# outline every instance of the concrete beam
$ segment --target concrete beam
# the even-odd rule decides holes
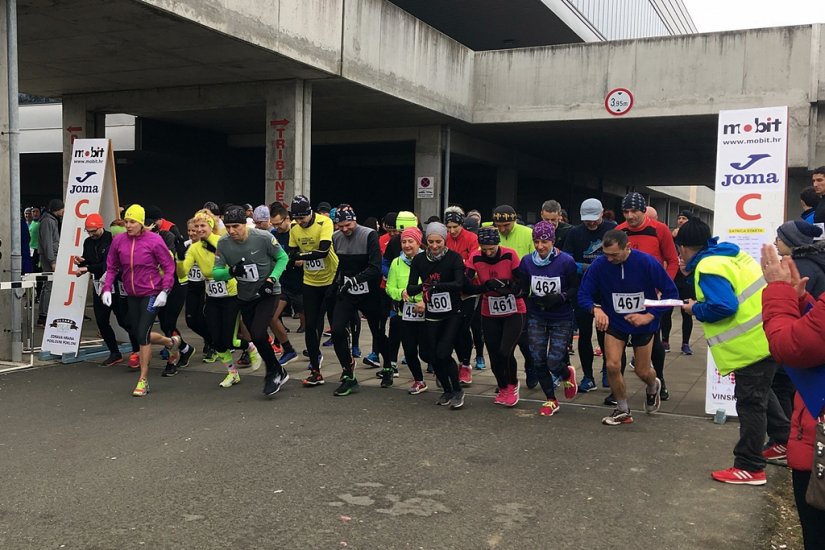
[[[443,169],[443,133],[441,127],[437,126],[420,127],[416,142],[415,157],[415,181],[411,183],[417,187],[418,177],[429,177],[433,182],[434,194],[433,198],[415,198],[414,204],[416,213],[423,224],[430,216],[441,216],[442,211]]]
[[[9,133],[8,72],[9,63],[8,61],[7,36],[6,0],[0,0],[0,48],[0,202],[9,205],[11,198],[10,174],[11,168]],[[1,291],[0,296],[0,315],[3,319],[0,323],[0,328],[4,335],[0,340],[0,360],[12,361],[12,344],[10,336],[12,330],[21,328],[11,326],[12,291]],[[0,217],[0,233],[2,244],[0,244],[0,271],[3,281],[10,281],[11,263],[11,216],[8,214]]]
[[[311,126],[311,84],[299,80],[271,86],[267,92],[265,199],[267,204],[277,201],[288,207],[295,195],[310,193],[310,156],[311,152],[309,135]]]

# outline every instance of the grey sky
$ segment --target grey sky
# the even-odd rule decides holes
[[[825,23],[825,0],[683,0],[697,27],[700,32],[711,32],[715,31],[819,23]]]

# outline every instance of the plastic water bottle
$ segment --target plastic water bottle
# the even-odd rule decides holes
[[[721,425],[725,423],[726,421],[726,410],[721,408],[716,410],[713,421],[717,424]]]
[[[147,307],[147,311],[151,313],[155,313],[155,308],[154,306],[156,298],[156,296],[151,296],[148,303]]]

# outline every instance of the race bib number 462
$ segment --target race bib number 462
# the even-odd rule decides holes
[[[615,312],[621,314],[639,313],[645,310],[644,302],[645,298],[643,291],[638,293],[612,293],[613,307]]]
[[[531,294],[535,296],[543,296],[551,294],[557,294],[561,292],[561,277],[532,276],[531,279]]]

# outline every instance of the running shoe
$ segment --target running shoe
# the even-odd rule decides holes
[[[656,377],[655,389],[655,393],[652,394],[646,393],[645,412],[649,414],[653,413],[659,410],[661,402],[661,398],[660,394],[662,387],[662,383],[660,379]]]
[[[434,369],[432,365],[432,364],[427,363],[426,373],[430,374],[434,374]]]
[[[505,405],[505,398],[509,390],[509,386],[505,386],[507,387],[501,388],[496,387],[496,394],[494,400],[494,404],[499,405]]]
[[[363,359],[363,363],[371,368],[377,368],[381,367],[378,354],[375,352],[371,352],[367,357]]]
[[[202,361],[205,363],[212,363],[216,362],[218,358],[218,354],[214,349],[209,346],[205,346],[203,353],[203,357]]]
[[[766,461],[773,464],[783,465],[787,465],[787,446],[780,444],[774,443],[769,445],[763,450],[762,454]]]
[[[660,397],[661,401],[668,401],[670,396],[664,380],[661,380],[661,384]]]
[[[458,374],[459,382],[461,386],[470,386],[472,383],[472,369],[469,365],[459,364],[459,370]]]
[[[517,405],[520,399],[519,394],[519,388],[518,384],[514,385],[509,385],[505,394],[502,404],[507,407],[513,407]]]
[[[633,419],[630,411],[622,411],[617,408],[609,416],[602,418],[602,424],[606,425],[613,426],[624,424],[628,424],[633,423]]]
[[[273,342],[271,346],[273,350],[276,355],[279,355],[283,353],[283,347],[279,344],[273,341]]]
[[[612,392],[604,399],[603,404],[607,406],[617,406],[617,401],[613,393]]]
[[[463,390],[458,391],[453,393],[449,404],[450,408],[454,410],[459,409],[463,407],[464,403],[465,394]]]
[[[282,369],[282,371],[280,375],[280,383],[282,386],[288,381],[289,381],[290,377],[289,373],[284,369]]]
[[[599,357],[603,356],[603,352],[601,348],[600,347],[596,347],[595,349],[594,347],[594,356]]]
[[[322,385],[325,383],[324,379],[319,370],[311,370],[309,376],[303,380],[303,385],[311,387],[314,386]]]
[[[712,472],[711,475],[714,480],[731,484],[762,485],[767,483],[766,475],[764,470],[754,471],[753,472],[733,467],[727,469]]]
[[[353,346],[351,350],[351,355],[352,353],[353,358],[361,358],[362,354],[360,347],[356,346]]]
[[[681,353],[685,355],[693,355],[693,351],[688,343],[683,343],[681,349]]]
[[[161,359],[169,361],[168,360],[170,356],[170,353],[168,348],[165,347],[160,350],[160,355]]]
[[[296,330],[297,331],[295,332],[300,334],[305,332],[305,328],[303,326],[299,326]]]
[[[339,387],[334,391],[333,395],[338,396],[346,396],[350,395],[358,389],[358,383],[354,376],[348,376],[344,375],[341,380]]]
[[[662,345],[664,349],[665,352],[668,353],[671,351],[670,345],[668,341],[662,341]]]
[[[557,399],[551,399],[545,402],[544,402],[539,411],[540,416],[551,416],[555,414],[559,409],[559,404]]]
[[[281,380],[280,376],[267,374],[264,380],[264,385],[263,392],[265,396],[270,397],[276,394],[281,388]]]
[[[406,356],[402,356],[401,363],[403,365],[407,365],[407,363]]]
[[[140,360],[138,352],[134,352],[130,354],[128,362],[128,366],[133,369],[139,369],[140,367]]]
[[[383,388],[390,388],[393,384],[393,368],[385,368],[380,371],[381,376],[381,380],[380,387]]]
[[[322,343],[322,347],[330,347],[334,345],[333,339],[331,338],[329,338],[329,339]]]
[[[283,366],[287,365],[290,362],[298,358],[298,354],[293,350],[292,351],[284,352],[279,358],[279,363]]]
[[[327,328],[327,329],[323,331],[323,336],[326,337],[331,338],[332,335],[331,328]]]
[[[183,368],[188,366],[190,359],[196,350],[193,345],[187,345],[188,351],[185,352],[181,351],[177,360],[176,365],[177,368]]]
[[[122,362],[124,357],[119,353],[111,353],[101,364],[101,366],[108,367],[116,365]]]
[[[427,390],[427,384],[423,381],[414,381],[407,392],[411,395],[416,395],[421,393]]]
[[[578,392],[578,386],[576,380],[575,370],[572,365],[568,365],[567,369],[569,374],[568,380],[563,380],[562,383],[565,399],[570,400],[576,396]]]
[[[601,372],[602,380],[602,387],[604,388],[608,388],[610,387],[606,368],[603,368]]]
[[[392,375],[395,379],[395,377],[399,377],[399,373],[397,368],[393,362],[392,365],[389,369],[392,371]],[[376,378],[380,379],[383,377],[383,373],[382,375],[384,369],[379,369],[381,370],[376,371]]]
[[[167,363],[162,373],[163,378],[164,377],[172,377],[176,375],[178,371],[177,366],[173,363]]]
[[[140,378],[132,394],[133,396],[140,397],[146,396],[149,392],[148,379]]]
[[[446,406],[450,405],[450,402],[452,398],[452,393],[450,392],[444,392],[438,399],[436,402],[437,405],[442,406]]]
[[[628,368],[631,370],[635,370],[635,357],[633,358],[631,358],[630,363],[629,361]]]
[[[229,371],[223,381],[219,383],[219,387],[228,388],[235,384],[238,384],[240,381],[240,377],[237,371],[233,372]]]
[[[485,361],[483,357],[477,357],[475,361],[475,369],[478,370],[482,370],[486,369],[486,366]]]
[[[252,372],[256,371],[261,367],[262,361],[260,355],[255,348],[250,347],[248,351],[248,355],[250,363],[250,368]]]
[[[249,354],[245,349],[241,355],[239,359],[235,363],[235,365],[241,368],[245,368],[249,367],[251,363]]]
[[[587,393],[593,391],[597,389],[595,382],[593,378],[584,376],[578,385],[578,393]]]

